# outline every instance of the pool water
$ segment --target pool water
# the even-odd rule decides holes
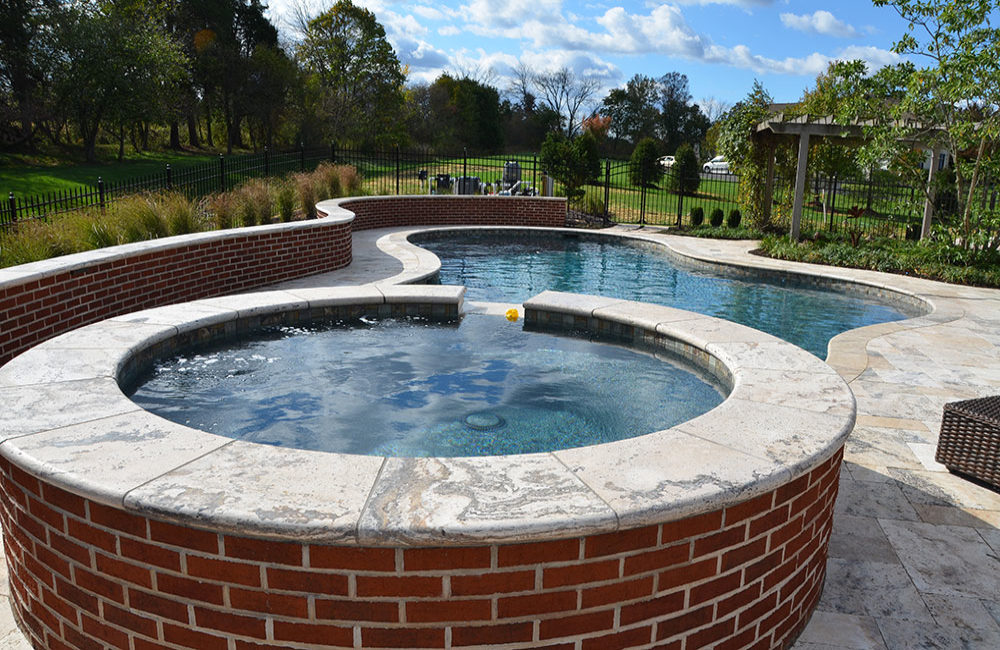
[[[435,253],[441,259],[440,284],[466,285],[466,300],[519,303],[545,290],[575,292],[654,303],[723,318],[764,331],[802,347],[820,358],[825,358],[829,340],[840,332],[872,324],[899,320],[916,315],[884,302],[838,292],[741,279],[679,268],[666,256],[646,247],[611,238],[591,238],[541,233],[431,233],[409,237],[414,243]]]
[[[158,363],[130,395],[140,406],[161,416],[192,427],[247,441],[314,450],[385,456],[479,456],[539,452],[608,442],[666,429],[710,410],[724,399],[718,385],[691,366],[672,357],[574,337],[524,331],[521,326],[497,316],[467,315],[458,323],[443,324],[417,320],[385,320],[269,330],[249,340],[219,343],[188,351]]]

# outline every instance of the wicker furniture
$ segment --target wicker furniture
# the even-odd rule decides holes
[[[1000,395],[950,403],[945,405],[936,456],[936,460],[948,467],[951,471],[971,477],[987,484],[995,490],[1000,490]]]

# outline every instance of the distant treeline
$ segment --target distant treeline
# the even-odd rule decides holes
[[[601,99],[599,82],[564,69],[546,73],[519,66],[501,89],[492,71],[469,71],[443,74],[432,83],[411,83],[373,13],[343,0],[316,17],[299,16],[295,45],[283,45],[259,0],[3,0],[0,13],[0,151],[31,151],[43,144],[82,147],[88,161],[95,158],[98,145],[115,145],[121,158],[128,147],[138,151],[155,148],[273,149],[334,142],[356,146],[416,146],[473,152],[538,150],[548,133],[558,131],[572,137],[586,118],[601,120],[604,153],[627,156],[639,140],[650,136],[659,142],[663,153],[672,153],[682,143],[703,144],[713,118],[692,102],[686,76],[672,71],[657,79],[638,75]]]

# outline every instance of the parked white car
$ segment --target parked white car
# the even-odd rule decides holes
[[[730,173],[729,164],[721,155],[713,158],[703,165],[703,173],[715,173],[726,174]]]
[[[664,169],[670,169],[674,165],[675,161],[675,157],[670,155],[660,157],[659,161],[661,165]]]

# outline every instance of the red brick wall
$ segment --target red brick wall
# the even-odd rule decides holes
[[[341,207],[355,213],[354,230],[358,230],[415,225],[488,225],[562,227],[566,225],[566,200],[523,197],[477,196],[405,196],[350,200],[341,203]]]
[[[0,365],[34,345],[76,327],[140,309],[249,290],[282,281],[345,267],[351,262],[351,230],[391,226],[453,224],[565,226],[565,201],[515,197],[371,197],[349,201],[349,209],[359,214],[354,224],[317,222],[313,228],[263,232],[245,230],[225,239],[146,252],[47,276],[34,282],[0,284]]]
[[[350,225],[342,223],[312,228],[263,232],[244,232],[222,239],[133,254],[128,257],[96,262],[87,267],[51,274],[32,282],[0,285],[0,365],[38,343],[74,328],[117,315],[151,307],[243,291],[294,278],[347,266],[351,260]]]
[[[546,648],[597,650],[644,647],[691,650],[708,646],[719,650],[788,648],[803,627],[821,594],[841,457],[839,452],[812,471],[763,496],[683,520],[607,534],[526,544],[436,548],[364,548],[271,541],[191,529],[131,514],[69,494],[0,459],[0,507],[14,612],[36,648],[94,650],[102,648],[228,650],[271,648],[452,648],[502,645],[509,649]]]

